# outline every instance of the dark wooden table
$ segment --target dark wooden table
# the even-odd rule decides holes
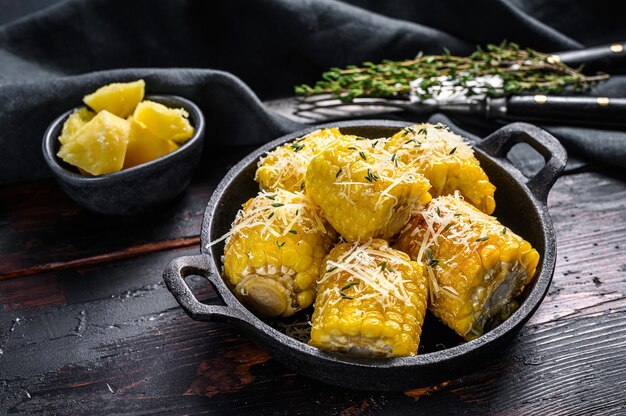
[[[0,187],[0,414],[114,415],[176,414],[338,414],[342,415],[381,414],[617,415],[626,413],[626,179],[615,173],[582,170],[559,178],[548,200],[558,237],[558,263],[551,290],[536,314],[513,341],[483,365],[482,370],[440,384],[410,391],[386,393],[351,391],[321,384],[282,367],[231,325],[193,322],[182,312],[162,282],[161,271],[173,257],[198,253],[200,220],[211,192],[230,166],[252,149],[213,149],[214,158],[200,168],[190,189],[176,203],[134,220],[119,220],[93,215],[75,206],[52,180]],[[218,302],[215,293],[203,278],[192,278],[192,284],[203,301]]]

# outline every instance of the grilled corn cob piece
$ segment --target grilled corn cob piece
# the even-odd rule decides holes
[[[429,202],[431,197],[428,192],[430,185],[426,179],[415,167],[407,166],[383,148],[386,139],[371,140],[352,136],[343,136],[312,159],[306,174],[306,192],[322,209],[330,224],[348,241],[365,240],[371,238],[390,238],[399,232],[409,219],[412,212]]]
[[[335,128],[317,130],[291,142],[277,148],[269,153],[259,161],[255,179],[263,190],[272,191],[283,189],[294,192],[304,190],[304,181],[307,167],[312,158],[341,135],[340,131]]]
[[[336,233],[323,218],[319,209],[310,199],[301,193],[279,190],[275,193],[261,192],[254,198],[247,201],[233,223],[232,229],[225,246],[223,262],[225,274],[235,288],[235,293],[242,301],[260,313],[269,316],[288,316],[312,304],[321,262],[336,239]]]
[[[322,265],[322,274],[318,282],[318,289],[312,323],[310,344],[325,350],[346,352],[363,356],[411,356],[417,353],[427,302],[427,282],[422,265],[409,259],[406,254],[391,248],[385,240],[375,239],[362,243],[343,243],[336,246],[325,259]]]
[[[432,186],[430,192],[433,197],[452,194],[458,189],[466,200],[482,211],[488,214],[494,213],[495,205],[494,194],[495,188],[481,167],[472,150],[464,141],[462,137],[453,133],[446,127],[441,124],[434,125],[425,123],[412,126],[402,130],[391,137],[386,146],[387,150],[395,154],[406,164],[416,166],[421,173],[429,180]]]
[[[529,284],[534,276],[540,255],[529,243],[498,222],[494,217],[484,214],[465,201],[458,192],[454,195],[444,196],[433,199],[427,208],[414,217],[400,235],[397,247],[419,261],[423,261],[426,266],[430,285],[430,309],[437,317],[468,341],[483,334],[488,326],[501,321],[516,309],[514,297],[521,293],[525,285]]]

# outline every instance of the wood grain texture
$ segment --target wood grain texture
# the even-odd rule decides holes
[[[234,163],[251,151],[249,147],[228,149],[213,148],[206,151],[219,155],[220,163],[202,163],[190,188],[174,203],[155,208],[150,213],[134,218],[123,218],[107,217],[87,212],[79,207],[65,195],[55,183],[47,181],[0,187],[0,279],[28,275],[48,270],[54,270],[90,263],[100,263],[125,257],[178,247],[190,238],[197,238],[204,210],[214,188]]]
[[[623,179],[595,173],[582,173],[559,179],[548,201],[559,239],[557,268],[550,292],[536,314],[510,344],[485,363],[482,370],[425,388],[405,392],[383,393],[362,392],[331,387],[291,372],[248,341],[237,328],[224,324],[195,322],[183,314],[161,280],[161,271],[167,262],[177,256],[197,253],[197,247],[162,251],[88,265],[79,264],[69,268],[0,282],[0,414],[111,414],[130,415],[153,414],[278,414],[355,415],[380,414],[611,415],[626,414],[626,260],[622,249],[626,246],[626,185]],[[209,303],[220,302],[208,283],[200,277],[189,278],[197,296]]]
[[[623,310],[626,306],[626,177],[616,177],[595,173],[583,173],[563,177],[559,180],[549,196],[550,211],[557,233],[557,247],[558,253],[556,269],[550,291],[539,310],[532,319],[531,323],[540,323],[600,313]]]

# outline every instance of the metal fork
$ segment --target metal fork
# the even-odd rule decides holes
[[[314,121],[325,121],[325,120],[367,116],[377,114],[404,111],[416,114],[424,114],[433,112],[439,108],[436,104],[420,103],[411,102],[407,99],[365,98],[356,98],[349,102],[342,101],[329,94],[327,95],[318,95],[309,97],[299,98],[297,102],[296,109],[292,112],[296,115]]]

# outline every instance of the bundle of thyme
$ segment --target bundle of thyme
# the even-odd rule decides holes
[[[365,62],[362,67],[350,66],[344,69],[332,68],[323,74],[322,79],[312,86],[302,85],[294,87],[296,94],[306,96],[329,94],[348,103],[358,97],[407,97],[412,94],[423,100],[430,98],[442,89],[444,82],[446,88],[464,89],[467,96],[485,94],[492,97],[507,96],[513,94],[542,92],[544,93],[581,92],[601,80],[607,79],[608,75],[587,76],[555,59],[549,54],[541,53],[529,48],[520,48],[517,44],[505,41],[499,45],[487,45],[485,50],[479,48],[468,57],[453,56],[447,49],[443,55],[425,55],[420,52],[415,59],[401,61]],[[478,85],[475,80],[492,76],[501,77],[501,86],[495,87],[489,84]],[[417,89],[414,80],[418,80]]]

